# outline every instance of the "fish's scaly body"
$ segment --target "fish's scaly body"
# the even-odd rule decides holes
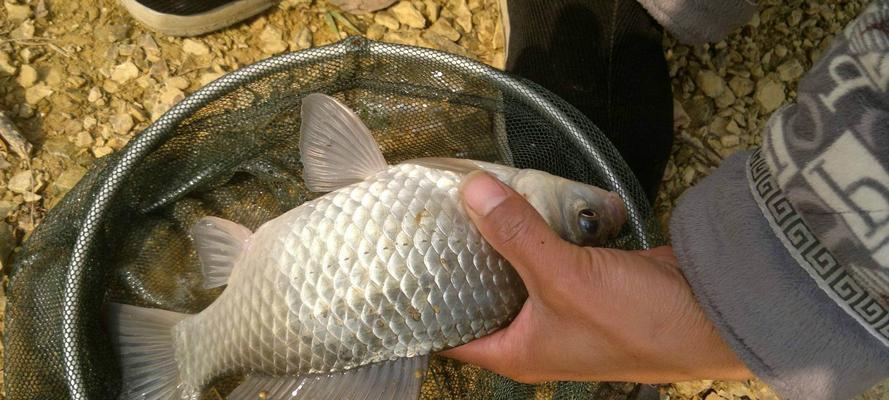
[[[209,308],[180,322],[174,329],[175,353],[183,383],[195,391],[217,376],[231,372],[258,372],[270,375],[316,373],[348,369],[383,360],[420,355],[459,345],[483,336],[507,324],[520,309],[527,292],[513,268],[486,243],[463,210],[457,193],[462,174],[411,164],[399,164],[363,181],[337,190],[290,211],[259,228],[236,263],[227,288]]]

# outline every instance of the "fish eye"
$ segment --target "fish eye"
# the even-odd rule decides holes
[[[589,235],[596,235],[598,231],[599,225],[599,214],[595,210],[589,209],[584,209],[579,212],[579,225],[582,232]]]

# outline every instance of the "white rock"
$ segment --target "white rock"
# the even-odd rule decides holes
[[[715,98],[721,95],[725,90],[726,85],[724,80],[714,72],[710,70],[702,70],[698,72],[696,81],[698,85],[707,97]]]
[[[182,48],[184,52],[198,56],[209,54],[209,48],[203,43],[193,39],[185,39],[183,42],[183,46]]]
[[[426,24],[426,19],[413,5],[410,1],[402,1],[397,4],[389,9],[389,10],[399,22],[413,28],[420,29],[424,28]]]
[[[31,189],[33,182],[33,176],[31,170],[24,170],[17,173],[12,176],[7,184],[7,189],[15,193],[23,194],[27,192]]]
[[[760,105],[764,111],[768,113],[773,111],[780,107],[785,101],[785,87],[783,83],[774,80],[770,78],[764,78],[758,82],[755,96],[756,100]]]
[[[381,11],[374,14],[374,22],[387,28],[390,30],[396,30],[400,28],[400,24],[397,18],[391,13],[387,11]]]
[[[31,87],[38,82],[38,73],[36,69],[30,65],[26,64],[21,66],[18,76],[16,80],[22,87],[27,88]]]
[[[267,53],[276,54],[287,50],[287,43],[282,38],[282,34],[278,29],[268,24],[259,36],[262,50]]]
[[[805,71],[803,65],[796,59],[792,59],[783,63],[777,67],[777,71],[781,80],[785,82],[790,82],[795,80],[801,77]]]
[[[128,61],[116,66],[112,71],[110,78],[114,81],[118,83],[123,84],[134,78],[138,77],[140,72],[138,68],[135,64],[130,61]]]

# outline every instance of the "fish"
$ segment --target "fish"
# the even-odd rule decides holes
[[[626,219],[626,208],[616,193],[540,171],[466,159],[422,158],[389,165],[371,133],[354,112],[331,96],[315,93],[302,100],[299,150],[307,189],[324,194],[261,225],[255,232],[232,221],[210,216],[200,219],[190,231],[199,258],[206,289],[225,286],[218,298],[197,315],[116,303],[109,304],[109,330],[122,367],[122,399],[195,399],[219,377],[241,374],[246,378],[228,397],[234,399],[417,399],[430,354],[467,343],[506,326],[516,316],[528,295],[515,269],[488,244],[471,221],[461,203],[459,191],[462,178],[473,171],[483,170],[522,194],[560,236],[578,245],[598,246],[617,234]]]

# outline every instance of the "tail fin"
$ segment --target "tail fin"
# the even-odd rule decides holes
[[[109,327],[119,355],[122,369],[123,383],[120,399],[166,400],[180,398],[180,387],[179,368],[175,358],[172,331],[173,326],[189,315],[162,310],[111,303],[109,311]]]

